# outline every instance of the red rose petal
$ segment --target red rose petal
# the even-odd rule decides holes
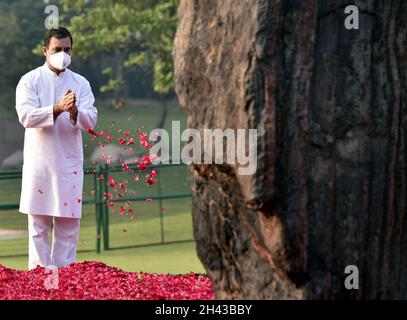
[[[19,271],[0,266],[0,300],[7,300],[156,300],[160,299],[173,300],[214,300],[215,296],[210,279],[208,277],[191,272],[183,275],[159,274],[153,274],[141,272],[126,272],[120,269],[108,266],[103,263],[92,261],[79,262],[58,269],[58,280],[56,288],[50,289],[45,288],[45,282],[51,274],[51,270],[40,267],[29,271]],[[122,229],[123,233],[128,230]]]
[[[88,129],[87,132],[92,135],[96,137],[100,136],[92,129]]]

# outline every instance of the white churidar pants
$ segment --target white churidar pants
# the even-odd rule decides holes
[[[75,262],[76,260],[76,255],[77,243],[79,235],[80,219],[78,218],[73,218],[57,217],[42,215],[34,215],[28,214],[29,248],[29,261],[28,266],[30,270],[36,268],[38,265],[44,267],[50,266],[63,267]],[[53,232],[52,251],[51,253],[49,238],[50,230],[53,225]]]

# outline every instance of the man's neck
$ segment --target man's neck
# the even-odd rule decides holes
[[[48,61],[46,63],[49,69],[55,73],[57,74],[58,77],[60,73],[65,71],[65,69],[59,70],[50,65]]]

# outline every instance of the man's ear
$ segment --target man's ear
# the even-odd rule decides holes
[[[46,56],[46,53],[47,49],[48,48],[44,47],[42,49],[44,56]]]

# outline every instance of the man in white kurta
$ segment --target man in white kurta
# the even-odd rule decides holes
[[[16,89],[16,108],[20,122],[25,128],[24,155],[21,196],[19,211],[28,215],[29,242],[29,270],[39,265],[44,267],[51,266],[62,267],[75,262],[82,204],[83,174],[83,147],[81,130],[88,130],[95,126],[98,112],[94,106],[94,97],[89,82],[83,77],[66,68],[59,70],[50,62],[52,54],[66,50],[70,55],[72,43],[71,36],[64,38],[65,31],[48,34],[48,46],[44,44],[44,54],[47,59],[43,65],[29,72],[22,77]],[[49,233],[53,226],[53,236],[52,253],[49,242]]]

